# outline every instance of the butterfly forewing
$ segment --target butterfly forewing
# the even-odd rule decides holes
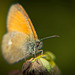
[[[8,14],[7,21],[7,26],[8,32],[15,31],[22,32],[30,36],[31,36],[32,39],[34,35],[34,38],[37,38],[37,35],[35,30],[33,26],[31,21],[26,12],[20,4],[15,4],[11,6]]]

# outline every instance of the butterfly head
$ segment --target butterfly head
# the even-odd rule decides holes
[[[29,47],[30,45],[30,51],[29,49],[30,53],[31,54],[33,55],[37,53],[37,51],[41,49],[43,45],[43,42],[39,41],[41,40],[36,40],[35,42],[30,44]]]
[[[43,42],[41,41],[36,41],[35,46],[39,51],[42,47],[43,45]]]

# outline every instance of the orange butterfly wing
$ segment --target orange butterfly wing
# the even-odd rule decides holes
[[[7,26],[8,32],[16,31],[25,33],[26,34],[31,36],[32,37],[33,35],[36,40],[37,36],[37,35],[32,23],[26,12],[20,4],[16,4],[12,5],[9,11],[7,21]]]

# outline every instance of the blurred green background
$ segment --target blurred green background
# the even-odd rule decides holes
[[[6,32],[6,19],[9,8],[11,4],[19,2],[17,3],[19,3],[25,8],[28,14],[32,21],[37,33],[39,37],[40,38],[47,37],[45,36],[56,35],[54,34],[60,35],[60,38],[54,38],[48,39],[43,41],[44,44],[43,49],[45,51],[49,51],[49,50],[55,54],[56,56],[56,61],[55,61],[56,63],[59,67],[62,73],[62,75],[74,75],[75,73],[75,0],[0,0],[0,47],[1,45],[2,37]],[[16,64],[10,65],[6,62],[4,60],[1,54],[1,49],[0,52],[0,75],[7,75],[8,72],[12,70],[19,69],[21,69],[23,62],[23,61]]]

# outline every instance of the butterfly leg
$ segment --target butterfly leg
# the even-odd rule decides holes
[[[39,50],[36,52],[38,53],[36,54],[41,53],[41,56],[43,54],[43,50]]]

